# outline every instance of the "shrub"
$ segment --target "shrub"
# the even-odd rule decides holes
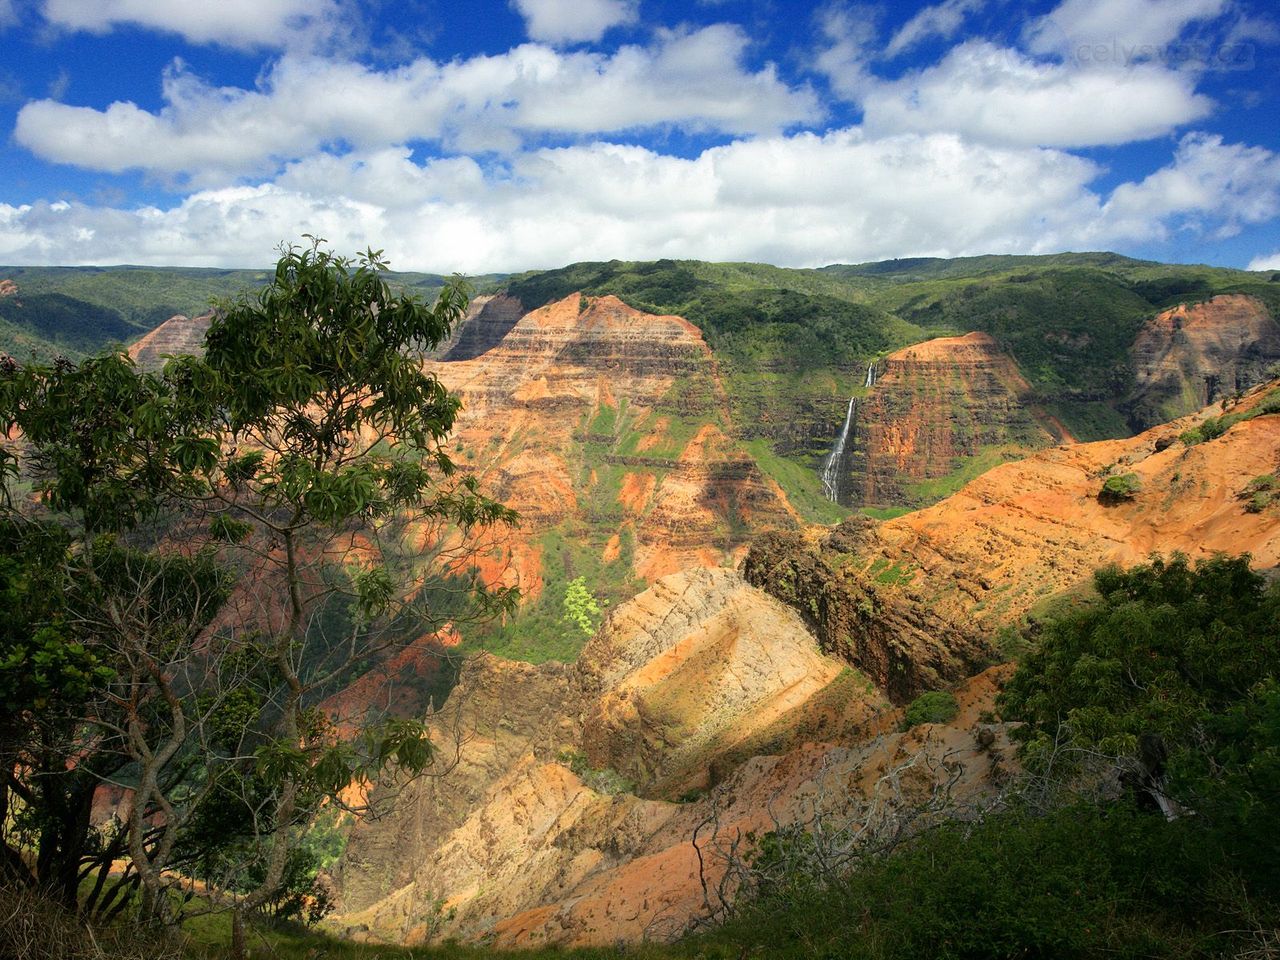
[[[951,693],[944,691],[929,691],[916,698],[907,708],[904,715],[904,728],[909,729],[921,723],[945,723],[953,719],[958,711],[957,701]]]
[[[1127,473],[1107,478],[1098,494],[1099,501],[1106,503],[1117,503],[1132,500],[1142,488],[1141,481],[1136,473]]]
[[[1247,501],[1245,507],[1248,512],[1255,513],[1261,512],[1276,502],[1280,500],[1280,480],[1275,473],[1261,475],[1252,479],[1237,497]]]

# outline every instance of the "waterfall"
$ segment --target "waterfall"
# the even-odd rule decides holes
[[[872,360],[869,364],[867,370],[866,378],[864,386],[867,389],[874,387],[877,378],[876,361]]]
[[[834,502],[839,502],[839,491],[840,471],[848,435],[854,419],[857,399],[851,397],[844,422],[834,446],[822,463],[820,471],[820,475],[826,497]]]

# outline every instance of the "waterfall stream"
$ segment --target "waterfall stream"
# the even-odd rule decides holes
[[[851,397],[844,422],[835,444],[821,465],[820,476],[827,498],[838,503],[840,471],[848,435],[853,422],[856,408],[856,399]]]
[[[834,445],[822,462],[819,472],[825,495],[829,500],[839,503],[840,472],[850,430],[854,422],[856,410],[856,397],[850,397],[846,416]],[[869,389],[875,386],[878,374],[875,361],[868,363],[864,388]]]

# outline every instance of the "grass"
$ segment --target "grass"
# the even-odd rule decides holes
[[[793,507],[810,523],[835,524],[846,518],[852,512],[847,508],[833,502],[825,496],[817,471],[776,454],[768,441],[761,437],[743,443],[763,472],[774,480],[783,490]]]
[[[996,466],[1024,457],[1029,452],[1024,448],[999,446],[983,448],[974,456],[962,459],[957,467],[944,476],[917,481],[906,485],[907,496],[913,503],[933,503],[953,494],[970,482]]]
[[[712,957],[717,955],[656,945],[641,945],[620,949],[616,947],[581,949],[546,948],[514,951],[453,944],[413,947],[357,943],[328,936],[320,932],[294,927],[276,927],[257,925],[250,932],[248,938],[251,957],[270,957],[274,960],[499,960],[614,960],[624,957],[640,960],[666,960],[672,958]],[[184,928],[188,941],[186,953],[191,960],[224,960],[230,941],[230,919],[228,914],[214,914],[188,922]]]

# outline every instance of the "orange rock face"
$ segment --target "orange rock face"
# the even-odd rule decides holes
[[[890,561],[911,572],[911,590],[951,615],[996,621],[1014,619],[1051,594],[1084,583],[1098,566],[1111,562],[1127,565],[1141,562],[1151,553],[1181,551],[1196,559],[1218,552],[1251,553],[1256,566],[1269,567],[1280,564],[1280,517],[1273,512],[1250,512],[1240,495],[1251,479],[1280,469],[1280,415],[1266,415],[1239,422],[1216,439],[1186,447],[1177,435],[1223,410],[1216,405],[1196,415],[1127,439],[1058,447],[991,470],[942,503],[879,525],[872,539],[858,548],[863,557]],[[1107,476],[1134,473],[1140,488],[1131,500],[1113,504],[1102,503],[1097,496]],[[1261,402],[1269,388],[1258,388],[1227,412],[1245,412]]]
[[[16,296],[18,293],[18,287],[15,281],[8,279],[0,279],[0,296]]]
[[[622,534],[635,538],[627,574],[650,580],[690,565],[715,565],[740,553],[750,532],[773,526],[793,526],[798,522],[782,492],[732,439],[724,393],[708,348],[696,327],[679,317],[646,315],[612,297],[588,298],[575,294],[524,315],[510,297],[480,300],[432,371],[463,400],[450,452],[461,468],[477,475],[486,491],[519,511],[523,520],[511,543],[528,543],[551,529],[573,526],[575,541],[589,543],[604,563],[623,558]]]
[[[614,612],[575,668],[514,664],[487,657],[476,660],[437,725],[444,745],[457,742],[456,764],[448,775],[408,785],[389,817],[354,829],[339,874],[342,902],[329,926],[349,936],[407,944],[452,937],[508,947],[600,944],[677,936],[707,910],[702,880],[715,887],[727,869],[725,853],[731,840],[823,813],[840,818],[873,793],[890,804],[929,792],[936,780],[958,774],[956,794],[973,798],[990,792],[1009,743],[997,727],[982,748],[976,730],[931,725],[897,733],[898,714],[864,681],[821,653],[792,610],[727,571],[697,570],[667,578]],[[642,794],[690,783],[683,778],[700,764],[708,791],[679,803]],[[990,708],[995,684],[981,677],[959,692],[968,718]],[[620,775],[640,777],[642,795],[609,787]],[[884,775],[914,760],[916,768],[887,790]],[[576,745],[586,749],[571,761],[561,747]],[[875,735],[857,742],[854,728]]]
[[[998,448],[1012,457],[1069,439],[1060,426],[1031,403],[1029,386],[1010,357],[985,333],[974,332],[958,337],[939,338],[898,350],[880,363],[878,378],[866,398],[857,401],[841,492],[841,502],[884,506],[916,505],[935,498],[912,485],[945,477],[960,467],[962,460]]]
[[[167,355],[202,354],[204,338],[212,320],[212,313],[193,318],[176,315],[149,332],[131,345],[128,352],[138,366],[144,369],[157,369],[162,366]]]
[[[1267,378],[1269,368],[1280,361],[1280,324],[1272,317],[1262,301],[1244,294],[1219,295],[1203,303],[1184,305],[1159,313],[1142,328],[1132,348],[1136,389],[1128,407],[1136,428],[1144,429],[1190,413],[1210,403],[1252,387]]]

